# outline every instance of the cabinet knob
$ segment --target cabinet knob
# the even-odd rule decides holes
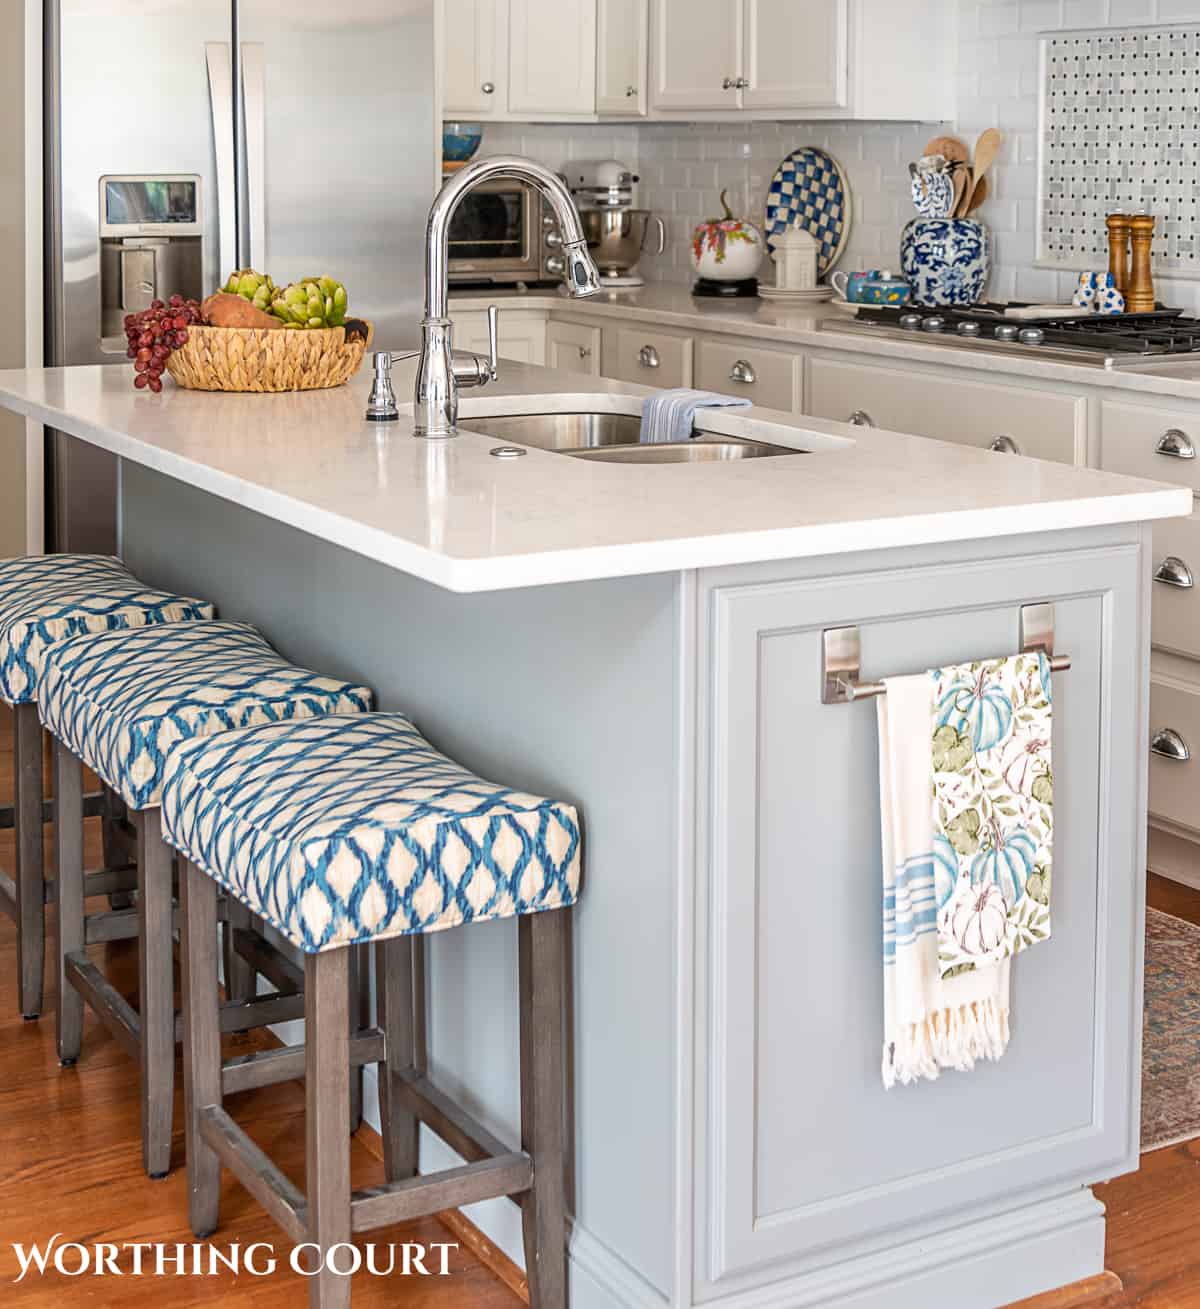
[[[737,83],[734,78],[725,77],[722,82],[722,89],[726,90],[735,89]]]
[[[628,85],[625,89],[625,95],[627,98],[631,98],[637,95],[637,87],[634,85]]]
[[[1153,733],[1150,745],[1151,752],[1173,762],[1186,762],[1190,760],[1190,750],[1186,742],[1178,732],[1170,728],[1161,728]]]
[[[587,346],[579,346],[578,349],[580,359],[582,360],[590,358],[592,354],[592,348]]]
[[[1162,561],[1153,574],[1153,581],[1169,586],[1181,589],[1191,589],[1194,585],[1194,578],[1191,570],[1185,561],[1176,556],[1168,555]]]
[[[1196,452],[1194,444],[1188,434],[1177,428],[1170,428],[1159,439],[1155,448],[1157,453],[1167,456],[1189,460],[1196,458]]]
[[[482,82],[481,89],[482,93],[486,95],[492,95],[495,91],[495,86],[493,82],[489,81]]]
[[[752,365],[747,360],[737,359],[732,366],[729,375],[729,380],[737,383],[752,384],[756,383],[756,374]]]
[[[544,243],[547,248],[555,249],[561,247],[562,243],[562,238],[560,233],[556,230],[548,230],[544,236]]]
[[[656,349],[653,345],[646,344],[641,347],[638,353],[638,361],[641,366],[646,368],[655,369],[660,366],[660,358]]]
[[[734,85],[735,89],[745,89],[749,87],[749,79],[740,76],[735,80]]]
[[[1015,440],[1010,436],[1006,434],[1001,434],[996,436],[990,444],[989,449],[996,452],[1000,452],[1008,454],[1019,454],[1020,450]]]
[[[874,428],[876,425],[870,414],[865,411],[860,409],[851,413],[846,421],[851,425],[856,426]]]

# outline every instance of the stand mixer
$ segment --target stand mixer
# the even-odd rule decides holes
[[[617,160],[587,160],[570,162],[564,170],[570,190],[578,208],[588,250],[600,272],[602,289],[629,289],[643,286],[646,280],[637,272],[637,264],[645,248],[653,224],[657,230],[657,247],[650,252],[661,255],[665,247],[665,226],[662,219],[649,211],[633,207],[633,187],[639,178]]]

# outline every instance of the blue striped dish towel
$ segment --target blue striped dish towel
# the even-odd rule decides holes
[[[645,398],[643,405],[639,441],[643,443],[683,442],[691,438],[696,408],[704,407],[746,407],[752,403],[748,398],[730,396],[686,388],[661,390]]]
[[[969,1072],[978,1058],[1000,1059],[1009,1043],[1010,957],[994,957],[943,976],[939,961],[939,897],[958,880],[959,869],[942,833],[935,836],[934,806],[931,802],[935,676],[923,674],[885,679],[886,693],[878,699],[883,886],[884,1024],[882,1075],[885,1088],[937,1077],[943,1067]]]

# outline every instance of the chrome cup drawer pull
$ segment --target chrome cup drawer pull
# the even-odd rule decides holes
[[[989,445],[989,449],[996,452],[1000,452],[1008,454],[1021,454],[1016,441],[1010,436],[1006,434],[1000,434],[995,437]]]
[[[1190,760],[1190,749],[1181,735],[1172,728],[1162,728],[1153,733],[1150,745],[1151,752],[1173,762],[1186,762]]]
[[[656,349],[653,345],[642,345],[638,353],[638,362],[642,367],[654,369],[660,367],[660,358]]]
[[[756,380],[756,374],[752,365],[744,359],[737,359],[732,366],[729,375],[731,381],[744,384],[754,384]]]
[[[874,428],[876,425],[869,413],[860,409],[853,412],[846,421],[851,425],[865,427]]]
[[[1189,460],[1196,458],[1196,449],[1188,434],[1177,428],[1170,428],[1159,439],[1155,447],[1156,453],[1166,456]]]
[[[1162,561],[1153,574],[1153,580],[1161,584],[1181,589],[1191,589],[1194,585],[1194,579],[1192,571],[1186,562],[1176,556],[1168,555]]]

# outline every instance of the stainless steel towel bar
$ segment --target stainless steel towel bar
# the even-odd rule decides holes
[[[823,630],[822,702],[828,704],[842,704],[886,694],[886,685],[881,681],[861,681],[861,646],[859,629],[856,625]],[[1043,651],[1048,658],[1053,672],[1063,672],[1071,667],[1070,656],[1053,654],[1054,636],[1054,608],[1052,604],[1040,603],[1021,606],[1021,652]]]

